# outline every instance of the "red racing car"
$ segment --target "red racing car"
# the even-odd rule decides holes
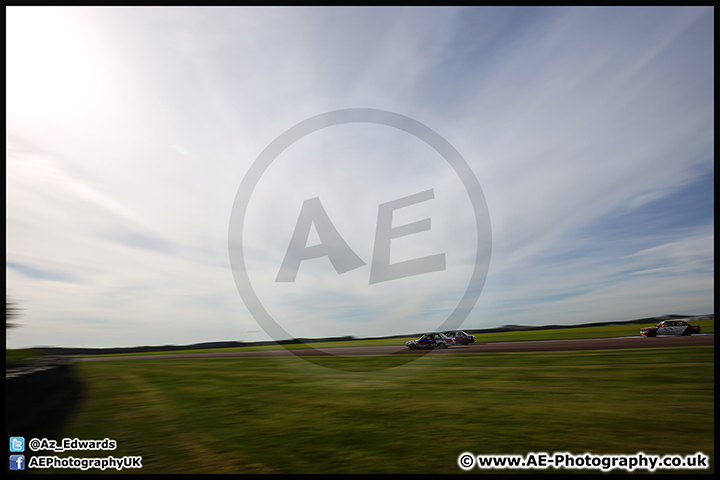
[[[692,334],[697,334],[701,333],[700,325],[693,325],[681,320],[667,320],[657,324],[657,325],[650,327],[645,327],[640,329],[640,334],[649,337],[654,337],[658,335],[679,335],[688,336]]]
[[[454,339],[456,344],[466,345],[470,343],[475,343],[476,339],[475,335],[470,335],[463,331],[456,330],[452,331],[442,332],[448,337]]]

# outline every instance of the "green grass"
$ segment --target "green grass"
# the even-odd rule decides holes
[[[27,360],[29,360],[38,356],[42,354],[38,350],[30,349],[6,349],[6,368],[15,366],[20,364]]]
[[[129,362],[83,362],[75,365],[85,387],[85,397],[62,435],[68,438],[117,440],[119,448],[112,452],[72,452],[72,456],[142,455],[144,467],[138,473],[463,473],[456,464],[459,453],[524,455],[534,452],[585,454],[693,454],[699,451],[709,456],[711,468],[700,473],[714,472],[714,346],[573,352],[426,355],[404,365],[404,355],[367,358],[388,369],[369,373],[343,372],[353,357],[319,357],[326,369],[297,357],[140,360]]]

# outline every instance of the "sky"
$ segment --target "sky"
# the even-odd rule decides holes
[[[23,309],[18,324],[5,335],[9,349],[39,346],[94,347],[164,345],[335,336],[377,337],[436,330],[459,309],[462,328],[477,329],[508,325],[567,325],[677,314],[696,315],[714,313],[714,21],[712,8],[322,8],[148,8],[6,7],[6,295]],[[280,152],[267,150],[308,120],[341,111],[338,121],[319,124],[286,142]],[[355,108],[402,120],[398,126],[370,120],[350,121]],[[458,172],[437,139],[450,145],[468,169]],[[290,277],[280,275],[282,265],[294,265]]]

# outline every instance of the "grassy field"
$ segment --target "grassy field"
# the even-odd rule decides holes
[[[11,367],[36,357],[41,354],[38,350],[32,349],[6,349],[6,367]]]
[[[587,454],[693,454],[699,451],[710,457],[710,468],[699,473],[714,472],[714,347],[696,347],[578,352],[428,355],[404,365],[390,355],[373,359],[389,369],[371,373],[341,372],[346,357],[322,357],[329,370],[295,357],[147,360],[77,363],[76,369],[86,388],[84,398],[62,435],[67,438],[116,440],[119,448],[112,452],[71,452],[74,457],[141,456],[143,468],[126,473],[462,473],[456,462],[460,453],[525,455],[532,452]],[[549,469],[534,473],[565,473],[570,471]]]

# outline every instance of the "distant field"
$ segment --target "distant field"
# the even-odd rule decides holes
[[[525,455],[531,452],[586,454],[694,454],[700,451],[710,457],[710,470],[674,472],[678,473],[714,473],[714,347],[569,352],[428,355],[402,366],[400,357],[387,356],[371,359],[391,368],[376,373],[352,373],[322,368],[295,357],[158,360],[149,359],[130,362],[83,362],[75,366],[85,386],[85,397],[62,436],[69,438],[117,440],[119,446],[111,455],[142,455],[143,469],[132,473],[463,473],[456,464],[459,453]],[[353,359],[325,356],[317,361],[336,368]],[[72,456],[99,456],[97,452],[72,452]],[[534,473],[557,473],[551,469]]]
[[[653,325],[649,323],[645,325],[618,325],[594,327],[556,328],[558,329],[519,331],[481,334],[476,335],[478,342],[487,343],[495,342],[571,339],[601,338],[632,336],[637,336],[641,327]],[[144,352],[117,354],[111,354],[114,356],[129,355],[152,355],[178,353],[200,353],[271,350],[286,348],[281,345],[265,345],[263,346],[248,346],[229,348],[179,350],[152,352]],[[325,348],[335,347],[404,345],[406,341],[416,337],[408,337],[406,338],[378,339],[364,339],[348,341],[324,342],[318,344]],[[700,325],[703,333],[714,333],[714,319],[693,322],[691,323]],[[293,349],[314,348],[310,345],[299,344],[287,346]],[[102,355],[83,355],[83,357],[93,357]]]
[[[32,349],[6,349],[6,367],[12,367],[12,366],[31,359],[40,355],[39,351]]]

